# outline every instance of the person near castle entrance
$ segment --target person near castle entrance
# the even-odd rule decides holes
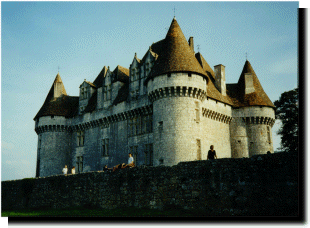
[[[214,149],[214,146],[212,145],[211,144],[210,149],[208,152],[207,160],[211,160],[215,158],[217,159],[216,152]]]
[[[62,171],[64,175],[65,174],[66,175],[68,171],[67,165],[66,164]]]
[[[75,168],[74,165],[71,171],[72,174],[75,174]]]

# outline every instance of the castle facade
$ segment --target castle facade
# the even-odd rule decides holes
[[[118,65],[112,72],[109,67],[104,67],[93,82],[85,81],[80,85],[80,92],[78,97],[68,96],[59,73],[57,75],[43,105],[35,117],[35,130],[38,135],[37,164],[36,176],[41,177],[60,174],[66,164],[70,170],[74,165],[77,172],[82,172],[102,170],[104,165],[111,167],[117,164],[126,163],[129,151],[133,154],[136,165],[149,165],[153,166],[164,165],[172,166],[182,161],[206,160],[210,145],[214,145],[218,158],[235,158],[248,157],[258,154],[264,154],[268,151],[273,152],[273,145],[271,129],[275,121],[275,107],[264,91],[249,61],[246,60],[238,82],[234,84],[227,84],[225,77],[225,66],[221,64],[214,66],[214,71],[209,65],[200,52],[195,53],[193,37],[186,39],[178,23],[174,18],[164,39],[152,44],[141,60],[135,55],[129,69]]]

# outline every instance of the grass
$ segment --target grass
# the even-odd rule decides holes
[[[149,217],[150,216],[167,216],[171,217],[180,216],[184,217],[185,216],[203,216],[202,212],[194,210],[177,209],[161,210],[141,208],[103,209],[99,208],[95,209],[95,208],[91,209],[87,208],[76,208],[72,209],[50,209],[38,210],[40,209],[35,210],[33,209],[9,211],[2,211],[2,217],[35,217],[40,216],[47,217],[51,216],[62,217],[78,216],[83,217],[94,217],[92,216],[101,217],[115,217],[120,216],[124,217],[128,216],[132,217],[139,216]]]

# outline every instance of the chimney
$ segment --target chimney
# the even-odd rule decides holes
[[[255,92],[253,81],[253,75],[250,73],[245,73],[245,94],[249,94]]]
[[[193,52],[195,53],[194,48],[194,42],[193,37],[190,37],[188,41],[190,47]]]
[[[225,70],[225,66],[221,64],[214,66],[215,78],[215,85],[216,87],[222,95],[226,96],[226,87]]]

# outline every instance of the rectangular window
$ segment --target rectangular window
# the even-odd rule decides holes
[[[102,139],[102,156],[104,157],[109,156],[109,139]]]
[[[200,139],[197,139],[197,160],[201,160],[201,143]]]
[[[78,156],[76,160],[76,166],[77,172],[82,172],[83,170],[83,156]]]
[[[158,129],[160,132],[163,131],[163,121],[159,121],[161,122],[158,122]]]
[[[270,144],[271,142],[271,137],[270,126],[267,126],[267,139]]]
[[[154,116],[150,115],[147,115],[146,118],[146,131],[147,133],[151,133],[153,130],[153,118],[152,117]]]
[[[146,122],[147,124],[146,120],[146,116],[141,116],[141,134],[143,134],[147,133],[146,130]]]
[[[200,121],[200,111],[199,102],[196,101],[195,104],[195,111],[196,117],[195,121],[198,122]]]
[[[38,149],[41,149],[41,135],[39,135],[38,145]]]
[[[84,146],[84,140],[85,134],[84,136],[84,131],[80,131],[78,132],[77,133],[77,145],[80,147]]]
[[[107,100],[110,100],[111,98],[111,85],[108,85],[107,88]]]
[[[144,150],[145,156],[145,165],[152,166],[153,166],[153,144],[145,144],[145,152]]]

